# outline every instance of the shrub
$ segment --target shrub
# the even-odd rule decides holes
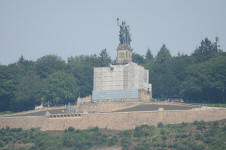
[[[201,134],[196,134],[195,136],[195,140],[203,140],[203,138]]]
[[[160,132],[161,135],[165,135],[166,133],[167,132],[163,129],[161,129]]]
[[[188,137],[188,134],[186,133],[181,133],[177,135],[176,138],[184,138]]]
[[[177,144],[176,142],[174,146],[176,150],[188,150],[192,149],[187,146],[179,142],[177,142]]]
[[[203,131],[201,130],[206,129],[206,123],[203,121],[199,121],[201,122],[196,122],[195,125],[196,125],[198,130]]]
[[[4,147],[4,142],[2,141],[0,141],[0,147]]]
[[[226,126],[224,126],[223,129],[224,132],[226,132]]]
[[[192,150],[204,150],[206,148],[201,144],[191,143],[193,144],[190,144]]]
[[[220,124],[216,121],[214,121],[212,125],[213,128],[217,128],[219,125]]]
[[[76,141],[71,137],[73,136],[69,136],[68,134],[68,136],[64,136],[63,141],[63,145],[67,147],[72,147],[75,142],[78,142]]]
[[[123,137],[120,142],[120,146],[121,145],[123,150],[128,150],[131,144],[131,142],[129,138],[125,137]]]
[[[164,126],[165,125],[161,122],[159,122],[157,126],[159,127],[157,128],[163,128]]]
[[[73,132],[75,129],[73,127],[69,127],[68,130],[68,132]]]
[[[150,146],[146,144],[138,144],[135,148],[135,150],[146,150],[150,149]]]
[[[98,132],[99,130],[99,128],[97,127],[89,127],[88,129],[89,131]]]
[[[75,131],[75,128],[71,127],[69,127],[69,128],[64,130],[64,132],[71,132]]]
[[[162,137],[162,141],[163,139],[165,141],[167,138],[167,136],[163,135]]]
[[[22,128],[12,128],[11,131],[14,132],[21,132],[22,130]]]
[[[145,125],[141,125],[143,126],[136,127],[134,131],[134,137],[149,136],[151,136],[153,131],[152,130],[153,127],[151,126]]]
[[[118,140],[116,136],[111,136],[113,137],[109,137],[107,140],[107,144],[108,146],[112,146],[115,145],[118,141]]]
[[[132,132],[130,130],[126,130],[124,131],[120,131],[120,136],[123,137],[131,137]]]

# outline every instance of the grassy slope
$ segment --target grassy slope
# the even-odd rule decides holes
[[[186,104],[198,105],[212,107],[226,107],[226,104],[220,103],[188,103]]]
[[[70,128],[65,131],[50,131],[44,132],[37,129],[26,130],[5,128],[0,130],[0,150],[6,149],[13,150],[15,149],[22,150],[30,149],[35,150],[80,150],[84,150],[94,148],[117,146],[121,146],[122,149],[141,150],[149,150],[147,149],[156,150],[190,150],[188,149],[197,150],[207,149],[210,150],[221,150],[226,149],[226,119],[221,121],[211,122],[196,122],[189,124],[164,125],[160,123],[158,127],[152,126],[143,125],[133,130],[117,131],[109,130],[105,129],[91,128],[87,130],[77,130]]]
[[[5,115],[12,114],[14,112],[8,111],[3,111],[5,112],[0,112],[0,115]]]

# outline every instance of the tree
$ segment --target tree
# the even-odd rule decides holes
[[[181,87],[182,87],[182,93],[183,97],[187,100],[199,102],[209,102],[214,103],[218,102],[225,103],[226,101],[226,97],[225,99],[226,93],[226,88],[225,90],[226,84],[226,56],[218,56],[218,57],[210,59],[209,60],[199,64],[195,64],[189,67],[188,70],[189,75],[187,77],[183,83]]]
[[[92,93],[93,83],[93,70],[94,66],[100,66],[100,58],[95,55],[87,56],[85,56],[81,55],[83,56],[70,57],[68,60],[67,68],[66,71],[67,73],[71,73],[77,81],[80,91],[79,90],[79,95],[82,97],[90,95]]]
[[[144,57],[136,53],[132,53],[132,58],[133,62],[134,62],[138,64],[144,64]]]
[[[152,54],[150,49],[148,48],[146,53],[144,63],[145,61],[144,67],[150,71],[152,68],[154,64],[154,58]]]
[[[145,56],[145,59],[149,60],[154,58],[151,52],[150,48],[148,48]]]
[[[65,104],[69,102],[75,102],[76,98],[77,99],[79,92],[79,87],[76,80],[71,74],[67,74],[63,72],[58,71],[48,76],[48,77],[46,80],[47,86],[44,92],[45,94],[46,101],[50,101],[53,104]]]
[[[163,44],[161,48],[156,57],[155,62],[155,63],[160,64],[165,64],[170,62],[172,57],[169,50],[167,48],[165,44]]]
[[[7,66],[0,65],[0,110],[2,111],[11,110],[10,108],[10,104],[14,95],[15,87],[15,79],[14,69]]]
[[[15,98],[16,85],[18,84],[20,79],[23,77],[24,73],[23,68],[16,64],[16,63],[6,66],[0,65],[0,105],[1,111],[12,110],[13,110],[12,106],[14,106]]]
[[[217,56],[222,53],[222,51],[219,47],[218,42],[218,38],[215,39],[217,40],[213,43],[207,38],[205,38],[205,39],[201,41],[201,45],[196,49],[192,55],[194,58],[195,56],[196,62],[200,63],[205,61],[209,59]]]
[[[31,109],[33,109],[35,105],[40,105],[44,87],[45,86],[45,82],[37,75],[32,72],[29,72],[19,80],[18,84],[15,85],[16,91],[15,89],[15,93],[14,100],[12,106],[13,109],[19,111]]]
[[[106,49],[104,49],[100,52],[99,56],[100,64],[100,66],[109,66],[110,62],[111,64],[111,59],[109,55],[108,54]]]
[[[149,76],[150,82],[152,83],[153,91],[153,97],[160,98],[174,97],[178,95],[177,93],[179,93],[178,81],[172,70],[171,65],[172,64],[154,64],[150,71]]]
[[[40,58],[36,61],[36,65],[35,66],[36,72],[40,77],[45,78],[50,74],[58,71],[62,71],[65,67],[65,62],[59,57],[55,55],[48,55],[44,56]]]

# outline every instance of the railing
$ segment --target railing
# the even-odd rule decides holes
[[[70,114],[51,114],[46,117],[51,118],[56,118],[69,117],[79,117],[82,115],[79,113],[72,113]]]

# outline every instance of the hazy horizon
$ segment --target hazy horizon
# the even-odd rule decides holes
[[[226,24],[226,1],[222,0],[192,0],[188,1],[182,0],[162,1],[150,1],[146,0],[142,1],[117,0],[113,1],[106,1],[102,0],[90,1],[86,0],[78,1],[41,0],[37,1],[29,0],[10,0],[0,0],[0,16],[1,20],[0,27],[0,64],[7,64],[16,62],[22,54],[27,59],[34,60],[48,54],[55,54],[61,57],[65,60],[71,56],[99,54],[102,49],[106,48],[111,57],[114,59],[116,55],[116,51],[119,41],[118,37],[119,31],[116,20],[117,17],[125,21],[130,26],[132,37],[131,46],[135,52],[144,55],[149,47],[155,56],[164,42],[172,55],[177,55],[178,52],[186,54],[191,54],[200,44],[201,40],[207,37],[213,42],[216,36],[219,37],[219,43],[224,52],[226,48],[226,34],[225,30]]]

